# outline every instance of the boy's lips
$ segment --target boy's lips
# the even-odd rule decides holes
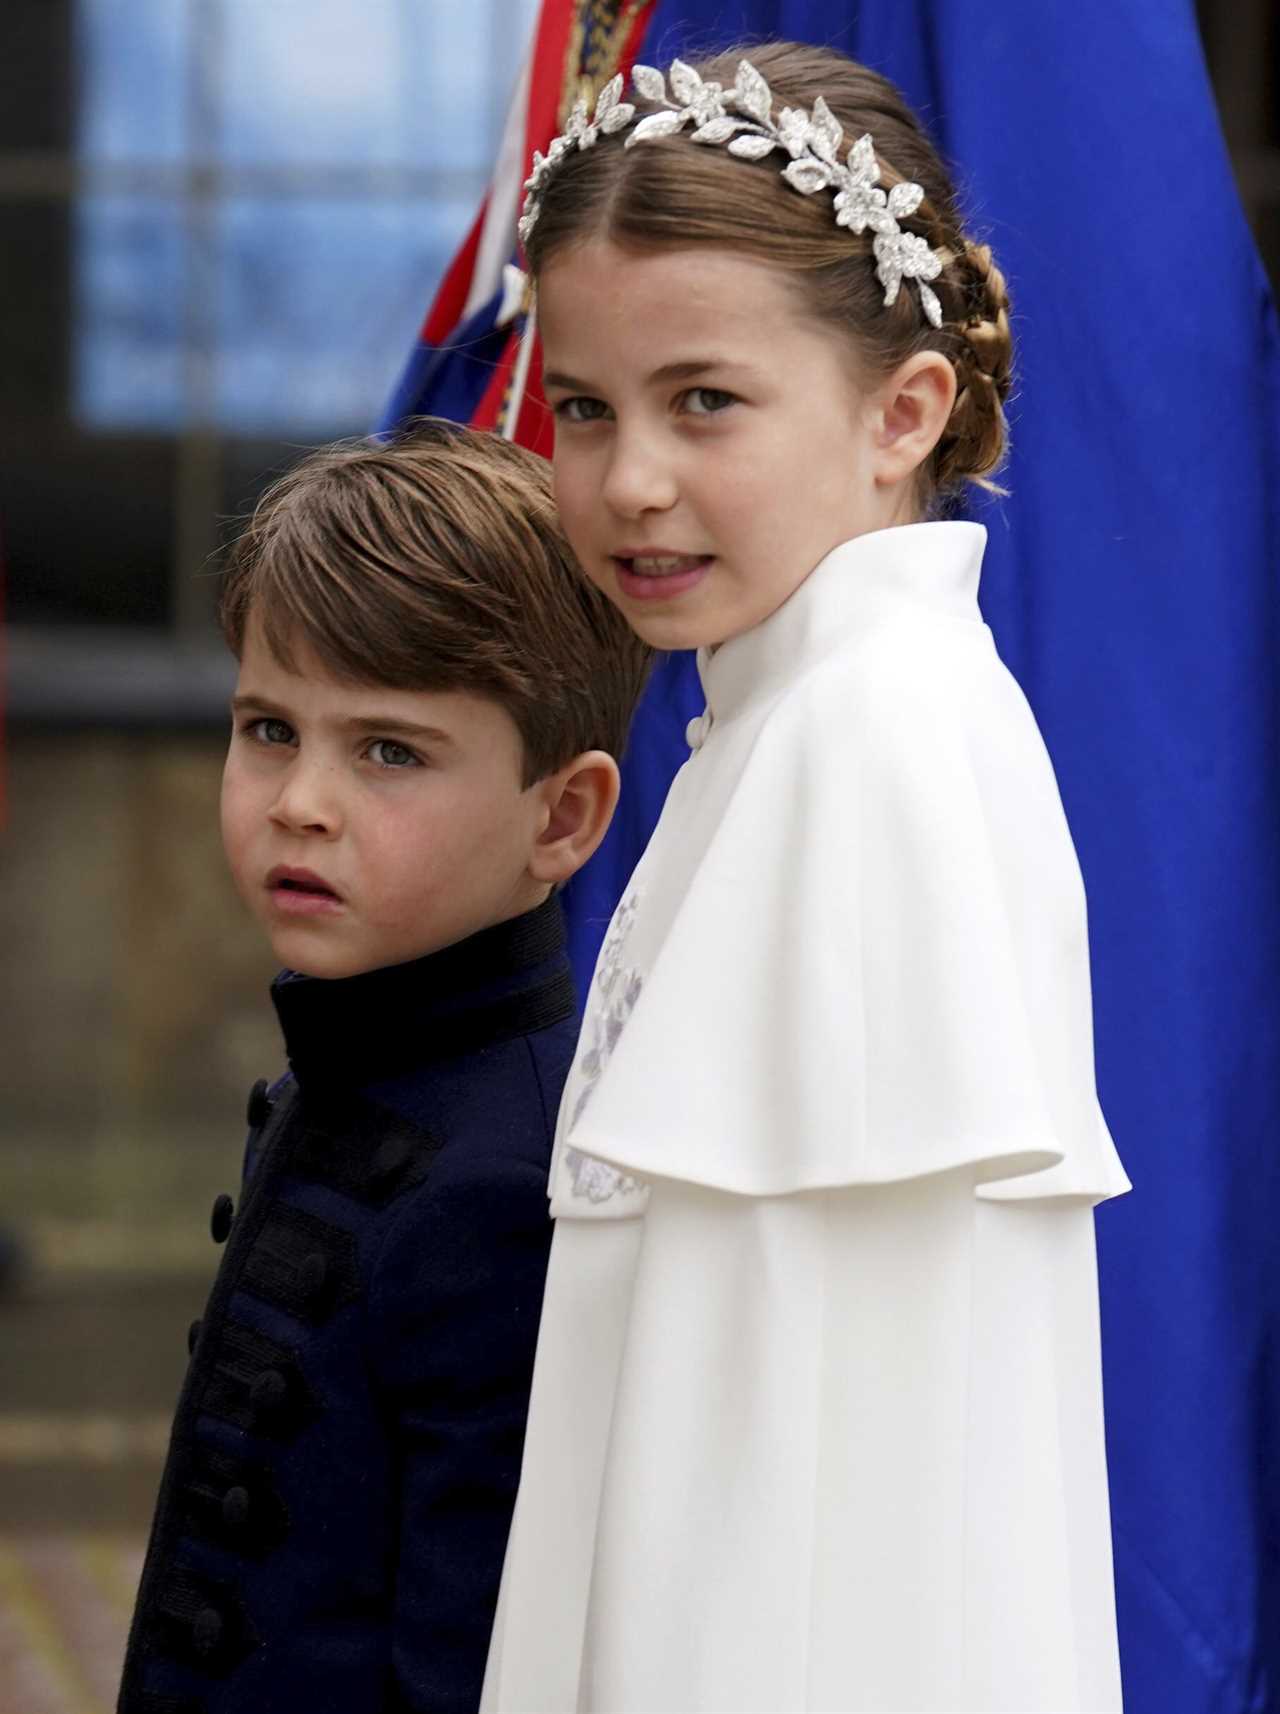
[[[266,879],[266,888],[274,906],[287,914],[321,914],[342,909],[343,901],[334,888],[322,877],[309,869],[278,865],[270,871]]]
[[[650,549],[643,552],[625,552],[612,555],[620,588],[625,595],[642,600],[669,600],[692,588],[703,579],[715,557],[709,554],[690,554],[661,549]]]

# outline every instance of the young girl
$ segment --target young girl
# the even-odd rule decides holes
[[[779,44],[666,74],[637,67],[633,99],[615,82],[535,167],[522,228],[537,289],[559,508],[581,565],[653,646],[697,650],[708,709],[689,729],[691,753],[606,936],[561,1113],[550,1189],[556,1225],[520,1492],[487,1674],[484,1707],[517,1714],[731,1710],[1115,1710],[1120,1708],[1102,1425],[1092,1204],[1128,1188],[1095,1095],[1084,894],[1051,767],[1027,704],[998,658],[976,601],[985,531],[970,522],[925,520],[1001,460],[1011,355],[1007,295],[989,251],[965,237],[945,169],[899,96],[882,78],[827,50]]]

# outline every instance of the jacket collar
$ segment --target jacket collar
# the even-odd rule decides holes
[[[284,1036],[290,1067],[302,1087],[317,1084],[358,1087],[540,1029],[571,1016],[575,1008],[560,902],[554,895],[534,911],[487,928],[461,942],[421,958],[346,978],[323,980],[284,970],[270,990]]]

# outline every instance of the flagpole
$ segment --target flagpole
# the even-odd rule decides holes
[[[527,384],[536,336],[536,300],[531,296],[515,364],[501,429],[502,437],[511,440],[515,439]]]

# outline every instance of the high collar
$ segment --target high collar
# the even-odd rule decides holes
[[[771,695],[874,624],[899,611],[917,611],[982,622],[977,597],[986,527],[966,521],[941,521],[891,527],[852,538],[829,552],[790,597],[767,620],[710,651],[698,650],[697,665],[708,707],[714,718],[726,718]]]
[[[359,1087],[550,1025],[573,1015],[574,997],[565,948],[565,932],[560,903],[554,895],[537,909],[483,930],[458,943],[418,959],[346,978],[320,979],[285,970],[270,990],[284,1036],[290,1067],[302,1088],[315,1084]]]

